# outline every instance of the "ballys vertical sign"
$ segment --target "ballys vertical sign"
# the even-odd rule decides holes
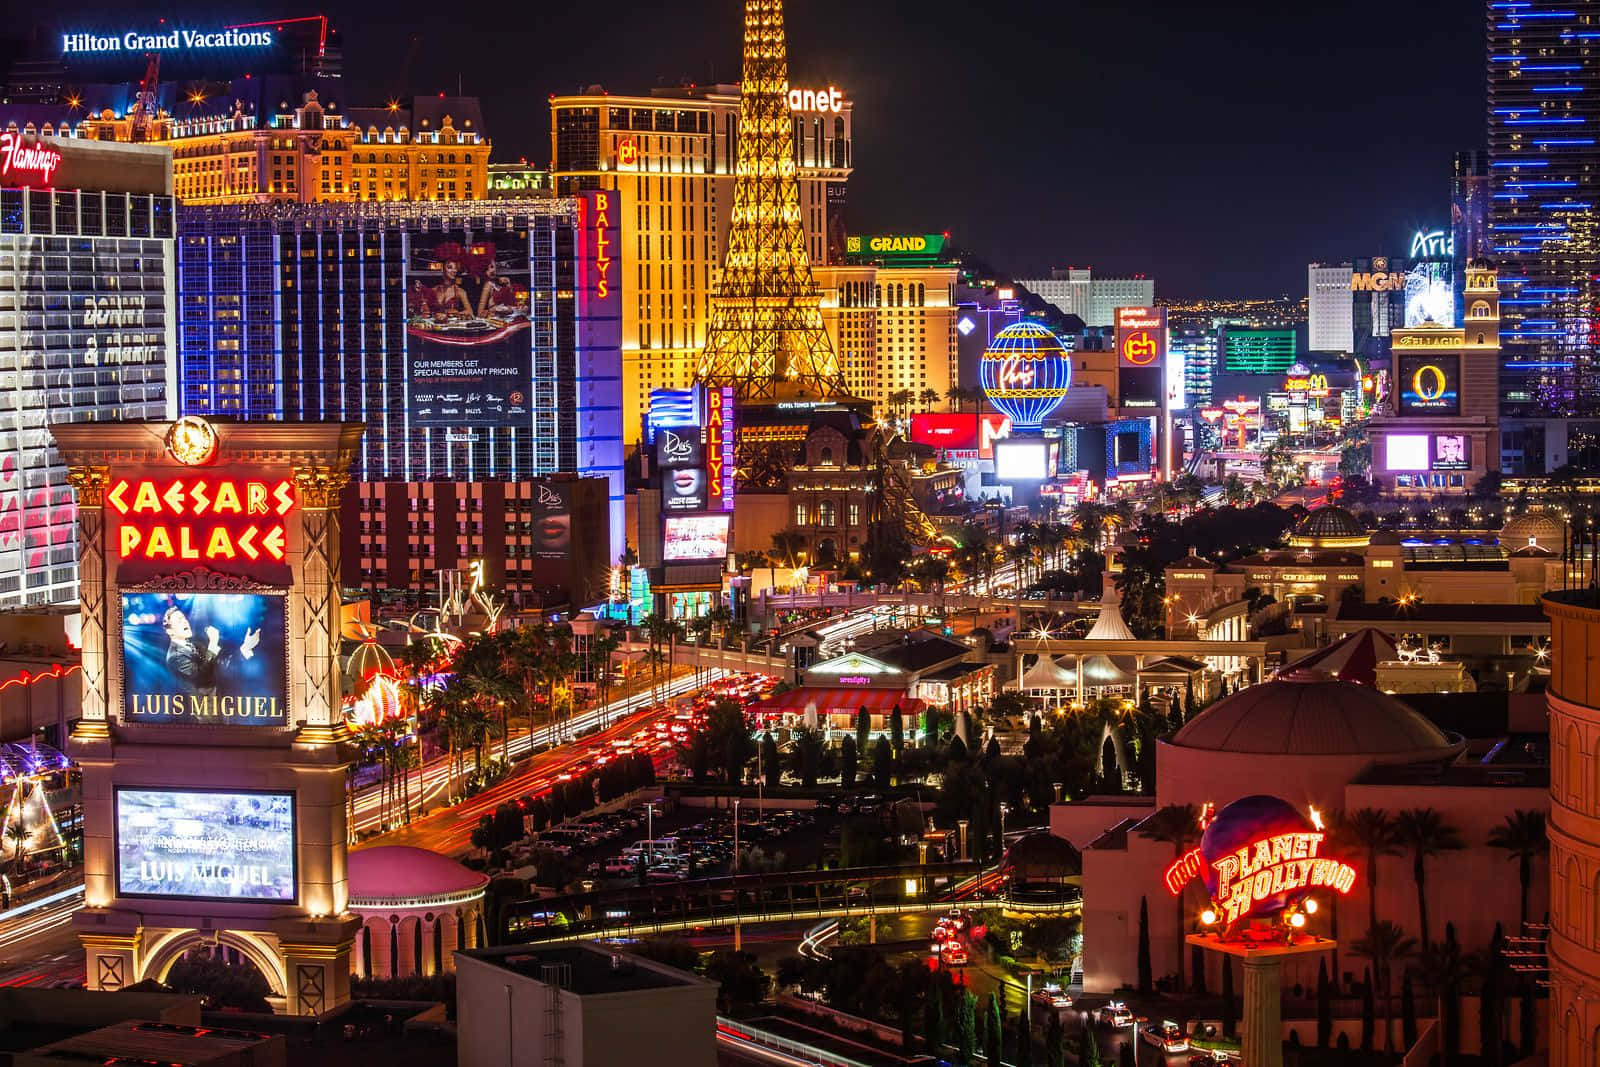
[[[727,512],[733,511],[734,485],[734,391],[728,387],[709,388],[706,400],[706,458],[708,481],[707,494],[709,507]]]

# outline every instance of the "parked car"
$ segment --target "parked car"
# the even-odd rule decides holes
[[[1120,1029],[1131,1028],[1134,1022],[1134,1016],[1125,1003],[1119,1000],[1113,1000],[1103,1007],[1096,1009],[1093,1013],[1093,1019],[1098,1024]]]

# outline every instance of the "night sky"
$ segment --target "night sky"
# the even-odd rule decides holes
[[[787,11],[792,82],[840,85],[855,102],[855,169],[849,185],[851,232],[948,230],[957,244],[1016,277],[1070,264],[1154,276],[1161,297],[1304,295],[1307,261],[1403,252],[1415,226],[1447,221],[1451,153],[1484,142],[1483,5],[1475,0],[1340,0],[1336,3],[1019,0],[1001,4],[922,0],[789,0]],[[407,86],[414,92],[463,91],[482,97],[496,158],[549,161],[549,95],[600,83],[617,93],[646,92],[655,85],[738,80],[740,0],[669,0],[554,3],[392,0],[324,6],[344,32],[348,105],[373,104]],[[204,23],[308,13],[315,7],[284,0],[282,7],[124,6],[118,21],[203,12]]]

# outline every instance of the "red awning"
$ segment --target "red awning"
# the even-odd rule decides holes
[[[903,691],[888,689],[863,689],[800,687],[770,697],[751,706],[750,710],[757,714],[816,712],[818,714],[855,714],[859,708],[865,707],[870,714],[889,714],[897,704],[905,715],[920,714],[926,706],[925,701],[907,696]]]

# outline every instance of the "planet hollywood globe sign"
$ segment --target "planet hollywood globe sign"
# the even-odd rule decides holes
[[[1199,847],[1179,859],[1166,872],[1165,883],[1176,897],[1197,877],[1205,887],[1211,901],[1199,914],[1203,926],[1220,929],[1223,936],[1242,931],[1253,919],[1280,922],[1285,935],[1292,937],[1306,925],[1306,916],[1317,912],[1317,891],[1347,895],[1354,886],[1356,871],[1327,849],[1327,835],[1316,818],[1306,816],[1281,798],[1258,795],[1241,798],[1207,818]]]
[[[995,408],[1009,416],[1016,429],[1036,429],[1062,402],[1070,388],[1072,366],[1070,355],[1059,338],[1048,328],[1038,323],[1025,320],[1007,326],[995,335],[979,362],[979,379],[981,386]]]

